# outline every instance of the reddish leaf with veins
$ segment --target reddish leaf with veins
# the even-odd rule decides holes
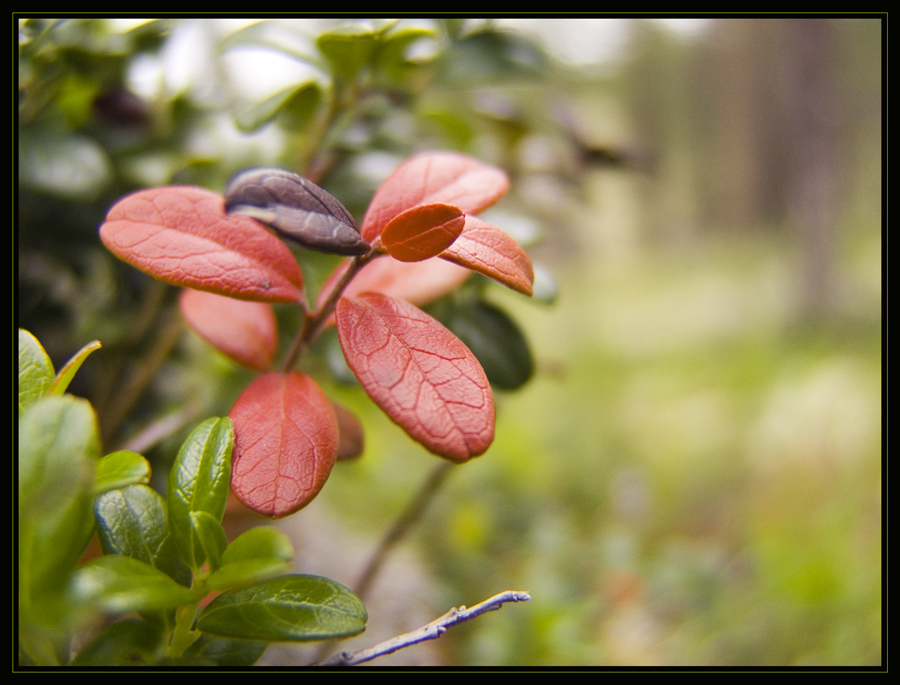
[[[458,207],[464,214],[474,214],[493,204],[506,193],[509,187],[508,177],[502,170],[486,165],[474,158],[462,154],[447,152],[431,152],[414,156],[402,164],[381,184],[367,210],[361,230],[363,237],[370,242],[379,236],[392,219],[410,208],[423,204],[444,203]]]
[[[409,303],[376,293],[365,293],[356,298],[344,297],[337,304],[336,319],[340,343],[350,367],[371,399],[412,437],[434,453],[456,462],[463,462],[486,451],[493,439],[495,415],[491,389],[482,367],[464,344],[437,321]]]
[[[236,496],[249,508],[261,514],[275,518],[286,516],[306,506],[319,492],[330,474],[337,455],[339,440],[337,419],[330,400],[311,378],[297,372],[264,374],[249,385],[240,396],[229,413],[234,426],[235,442],[232,457],[232,488]]]
[[[444,259],[468,268],[500,282],[514,290],[530,297],[533,293],[534,270],[530,259],[518,243],[502,230],[474,217],[466,216],[464,231],[451,246],[439,256]]]
[[[223,197],[208,190],[184,186],[171,186],[140,191],[122,199],[111,208],[100,230],[101,240],[116,256],[149,275],[174,285],[212,292],[244,300],[279,302],[300,301],[303,295],[303,278],[298,264],[286,245],[253,219],[239,215],[225,215]]]
[[[277,352],[278,344],[276,319],[269,303],[244,301],[197,290],[183,289],[179,299],[179,305],[183,316],[194,331],[215,348],[239,364],[258,371],[263,371],[270,367]]]
[[[381,237],[382,244],[391,257],[402,262],[417,262],[437,256],[453,244],[462,231],[466,223],[466,217],[460,209],[451,205],[440,203],[415,206],[392,219],[383,230]]]

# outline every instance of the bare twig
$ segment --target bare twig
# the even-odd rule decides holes
[[[507,591],[496,595],[468,609],[464,606],[452,609],[439,618],[418,629],[354,653],[342,652],[319,664],[323,666],[353,666],[390,654],[402,648],[440,637],[448,628],[487,612],[499,609],[503,603],[530,600],[529,592]]]

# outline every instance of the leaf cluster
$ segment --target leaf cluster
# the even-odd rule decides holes
[[[94,413],[89,403],[65,393],[65,369],[57,375],[39,342],[27,331],[19,330],[19,549],[18,578],[19,660],[21,665],[250,665],[259,658],[270,640],[309,641],[356,635],[364,629],[367,616],[362,601],[342,585],[322,577],[285,574],[294,553],[291,543],[281,531],[267,527],[252,528],[229,543],[221,523],[228,493],[234,434],[230,418],[210,418],[195,428],[180,449],[171,472],[165,499],[149,486],[150,466],[140,454],[122,450],[101,457]],[[101,615],[126,617],[100,630],[77,654],[71,654],[70,639]],[[78,565],[96,529],[103,555]],[[79,351],[71,365],[78,365],[97,345]]]
[[[488,377],[472,351],[449,330],[414,304],[454,290],[473,270],[531,296],[534,273],[528,256],[508,234],[474,216],[507,192],[508,180],[503,171],[458,153],[422,153],[401,164],[377,190],[360,228],[338,200],[307,178],[284,170],[260,168],[239,173],[222,196],[189,185],[158,188],[133,193],[114,204],[99,232],[104,244],[119,258],[169,284],[189,288],[181,298],[183,315],[201,336],[237,362],[266,373],[243,390],[229,414],[235,425],[235,457],[230,482],[238,498],[255,512],[274,517],[286,516],[305,506],[318,494],[328,477],[339,452],[356,456],[342,444],[336,409],[312,378],[292,368],[327,326],[335,325],[346,363],[371,399],[400,427],[432,453],[462,463],[487,451],[494,437],[494,404]],[[331,273],[312,308],[308,310],[303,272],[282,238],[321,252],[351,255]],[[277,332],[271,303],[296,303],[303,321],[290,353],[277,371],[269,369],[277,350]],[[528,378],[507,373],[501,381],[509,388]],[[426,291],[420,292],[420,281],[427,272]],[[434,278],[436,268],[452,264]],[[372,272],[376,259],[385,266]]]

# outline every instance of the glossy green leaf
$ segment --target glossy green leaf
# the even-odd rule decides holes
[[[525,384],[533,376],[534,362],[528,342],[516,323],[502,310],[484,302],[475,301],[455,306],[448,312],[440,313],[438,318],[469,348],[481,364],[492,385],[505,390],[514,390]]]
[[[63,367],[57,375],[49,391],[51,394],[60,395],[64,394],[75,374],[86,359],[93,351],[101,347],[100,342],[95,340],[86,345],[73,356]]]
[[[141,454],[128,450],[121,450],[102,457],[98,462],[94,482],[93,493],[98,494],[117,488],[122,488],[128,485],[148,483],[151,475],[150,463]]]
[[[18,330],[18,400],[19,412],[36,402],[47,393],[54,380],[54,371],[52,363],[39,341],[29,332],[23,329]]]
[[[166,502],[151,488],[144,485],[131,485],[120,489],[110,490],[97,497],[94,510],[98,533],[104,554],[116,554],[140,560],[159,569],[181,584],[189,587],[191,580],[191,574],[178,555],[169,529]]]
[[[220,666],[230,667],[251,666],[262,656],[269,644],[268,641],[221,638],[209,635],[202,635],[185,650],[185,657],[198,657],[206,659]]]
[[[227,499],[231,469],[231,456],[234,434],[230,418],[210,418],[200,424],[188,437],[179,451],[169,477],[167,489],[167,497],[169,509],[169,523],[181,558],[195,571],[199,570],[207,559],[192,516],[194,512],[207,512],[217,521],[221,521]]]
[[[278,529],[267,527],[258,527],[245,532],[232,542],[221,556],[219,570],[208,578],[207,585],[211,590],[218,590],[256,581],[282,573],[288,569],[294,553],[293,547],[288,537]]]
[[[203,632],[238,638],[283,641],[310,641],[351,636],[363,631],[368,617],[362,601],[346,587],[326,578],[304,575],[291,575],[279,577],[223,593],[214,599],[201,613],[197,627]]]
[[[81,649],[71,664],[80,667],[97,666],[145,666],[153,664],[156,660],[156,654],[162,643],[163,634],[159,623],[136,618],[132,618],[116,622],[104,628],[86,645]]]
[[[210,568],[213,572],[218,569],[219,560],[227,545],[226,533],[220,522],[210,514],[204,511],[191,512],[192,531],[194,538],[199,544],[202,549],[202,559],[209,563]]]
[[[72,584],[73,601],[94,606],[108,613],[122,613],[130,611],[142,612],[165,609],[171,609],[196,602],[198,598],[193,592],[178,583],[163,572],[144,562],[129,557],[117,555],[108,555],[90,561],[75,573]]]

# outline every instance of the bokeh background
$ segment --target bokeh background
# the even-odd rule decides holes
[[[491,283],[483,296],[514,320],[531,345],[534,377],[516,392],[497,391],[497,439],[487,455],[452,470],[377,578],[366,601],[371,619],[366,633],[332,650],[360,648],[424,624],[453,606],[471,605],[504,590],[527,590],[533,598],[454,628],[439,640],[398,652],[374,665],[625,666],[692,665],[876,666],[882,662],[882,365],[883,39],[886,18],[748,19],[406,19],[389,26],[391,48],[351,107],[320,130],[337,77],[309,58],[322,31],[347,31],[350,51],[386,21],[326,20],[19,18],[16,322],[40,338],[57,367],[90,339],[102,341],[70,388],[95,404],[107,450],[136,445],[152,461],[160,488],[176,448],[191,427],[207,416],[224,415],[250,376],[204,345],[178,318],[175,291],[118,262],[101,247],[96,231],[111,203],[137,188],[178,183],[221,190],[234,172],[255,165],[308,169],[360,219],[377,184],[410,153],[432,149],[460,150],[509,171],[512,192],[485,216],[527,244],[539,273],[535,302]],[[337,467],[318,500],[280,525],[295,539],[297,572],[322,574],[353,587],[368,557],[440,461],[413,443],[342,376],[327,337],[306,369],[360,416],[366,430],[366,455]],[[319,648],[272,645],[261,664],[308,664]],[[335,263],[331,258],[303,254],[307,280],[316,284]]]

